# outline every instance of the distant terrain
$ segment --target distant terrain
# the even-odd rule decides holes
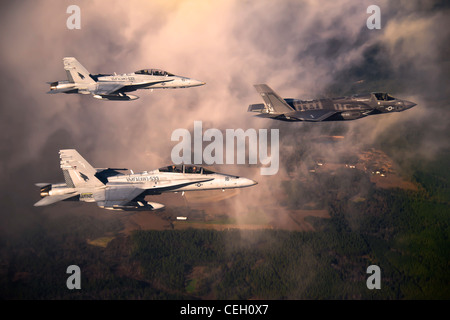
[[[15,241],[1,239],[3,248],[0,270],[1,297],[7,299],[280,299],[450,299],[448,269],[449,253],[449,173],[443,174],[436,164],[450,159],[449,154],[445,152],[438,161],[424,164],[411,175],[409,182],[387,170],[387,176],[378,179],[389,179],[390,174],[402,182],[388,187],[373,180],[374,174],[355,168],[322,165],[313,173],[306,173],[302,179],[290,179],[280,182],[283,191],[282,206],[267,207],[266,213],[255,211],[244,212],[238,222],[235,215],[227,215],[233,196],[243,195],[244,191],[229,195],[220,192],[215,195],[217,206],[207,206],[198,194],[191,198],[175,194],[163,196],[170,204],[166,210],[154,213],[94,214],[64,214],[52,217]],[[65,286],[67,265],[76,264],[82,269],[82,290],[70,291]],[[382,290],[368,290],[366,286],[366,267],[373,264],[379,265],[382,271]],[[186,216],[188,220],[177,220],[176,216]],[[308,183],[309,189],[301,188]]]

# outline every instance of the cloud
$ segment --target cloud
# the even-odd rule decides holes
[[[348,1],[280,1],[137,1],[105,3],[105,1],[78,1],[81,11],[81,30],[66,29],[67,7],[72,2],[30,1],[4,4],[1,17],[5,26],[0,31],[3,42],[0,69],[2,73],[1,122],[2,187],[7,195],[18,193],[23,184],[31,185],[38,179],[56,181],[62,179],[57,158],[59,148],[77,148],[84,157],[96,167],[127,167],[137,170],[149,170],[170,163],[170,152],[175,144],[170,141],[171,133],[178,128],[192,129],[194,121],[202,120],[204,128],[279,128],[282,136],[281,155],[287,154],[293,145],[307,150],[295,170],[303,172],[307,169],[305,162],[316,154],[322,154],[331,159],[338,159],[342,153],[372,146],[381,139],[407,134],[414,126],[424,134],[398,152],[409,157],[430,155],[448,146],[447,106],[449,73],[448,50],[443,44],[448,43],[449,30],[443,27],[448,19],[448,9],[439,10],[431,5],[406,3],[405,11],[388,1],[375,1],[382,9],[382,30],[368,30],[366,26],[366,9],[373,1],[360,2]],[[370,117],[352,122],[319,124],[277,123],[252,117],[246,111],[248,104],[261,102],[253,83],[267,83],[284,97],[305,98],[346,94],[353,92],[387,90],[400,97],[419,102],[419,106],[403,113]],[[63,56],[75,56],[92,73],[130,72],[144,68],[158,68],[204,81],[207,85],[196,88],[170,90],[138,91],[140,99],[129,103],[98,101],[89,96],[44,94],[48,89],[46,82],[65,78],[62,63]],[[281,168],[277,176],[262,178],[248,171],[245,166],[228,166],[222,170],[264,181],[250,191],[253,203],[271,196],[275,186],[291,172],[286,168]],[[339,146],[317,144],[308,138],[339,132],[347,137]],[[236,197],[236,211],[245,210],[246,199]],[[28,190],[21,197],[36,199],[35,189]],[[30,213],[34,208],[14,203],[19,209]],[[364,80],[360,85],[354,82]]]

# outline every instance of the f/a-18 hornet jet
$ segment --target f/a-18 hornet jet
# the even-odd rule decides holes
[[[163,70],[155,69],[144,69],[131,73],[119,75],[115,74],[91,74],[73,57],[65,57],[63,60],[68,80],[49,82],[50,86],[50,91],[46,93],[65,93],[92,94],[94,98],[102,100],[134,100],[140,97],[126,93],[142,89],[179,88],[194,87],[204,85],[205,83],[197,80],[175,75]]]
[[[65,183],[37,183],[36,186],[40,187],[40,195],[42,199],[34,204],[34,206],[45,206],[64,200],[73,201],[96,202],[99,207],[106,209],[128,211],[147,211],[161,209],[165,205],[145,201],[145,195],[156,195],[166,192],[177,192],[222,189],[232,189],[253,186],[257,182],[246,178],[213,172],[202,167],[191,165],[171,165],[147,172],[135,173],[131,169],[129,173],[122,173],[129,169],[105,168],[94,168],[74,149],[59,150],[61,168],[64,176]]]
[[[248,109],[248,112],[257,112],[259,117],[269,118],[284,121],[310,121],[314,122],[325,121],[330,121],[353,120],[365,117],[371,115],[394,112],[398,112],[406,110],[416,105],[415,103],[409,101],[396,98],[387,93],[375,93],[359,94],[347,97],[343,97],[327,99],[309,100],[287,99],[283,99],[268,86],[265,84],[256,84],[255,87],[264,100],[264,104],[251,104]]]

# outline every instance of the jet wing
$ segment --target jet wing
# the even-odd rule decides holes
[[[117,186],[108,188],[103,192],[98,192],[94,193],[94,198],[98,206],[102,207],[106,207],[123,206],[125,205],[145,192],[145,189],[137,188],[133,186]]]
[[[99,95],[108,95],[118,93],[122,88],[126,87],[126,85],[118,83],[101,83],[101,86],[99,86],[99,90],[98,88],[95,93]]]
[[[171,191],[191,184],[213,180],[213,178],[204,178],[202,179],[183,179],[174,181],[159,181],[158,184],[150,188],[140,188],[135,185],[131,185],[119,186],[121,185],[112,186],[104,190],[94,193],[94,198],[99,206],[104,207],[115,207],[126,206],[131,202],[135,202],[145,197],[145,195],[158,194],[162,192]]]
[[[147,82],[139,84],[123,84],[112,82],[111,83],[105,82],[100,82],[101,84],[97,90],[96,93],[98,95],[117,95],[120,93],[135,91],[139,89],[147,88],[151,88],[151,86],[156,84],[173,81],[174,80],[171,79],[167,80],[160,80],[152,82]]]
[[[60,201],[65,200],[72,197],[77,196],[77,193],[72,193],[70,194],[47,196],[43,198],[39,201],[34,204],[34,206],[46,206]]]
[[[298,111],[284,114],[283,116],[288,119],[304,121],[309,121],[318,122],[323,121],[334,115],[338,113],[340,113],[334,110],[317,109],[319,110],[312,110]]]
[[[172,191],[192,184],[205,182],[213,180],[213,178],[206,178],[202,179],[194,179],[196,180],[188,179],[178,180],[174,183],[173,183],[162,181],[158,182],[159,186],[154,188],[147,189],[147,194],[159,194],[163,192]]]
[[[119,90],[116,92],[114,93],[124,92],[128,92],[135,91],[139,89],[151,89],[151,87],[157,84],[174,81],[171,79],[167,79],[169,80],[160,80],[151,82],[147,82],[139,84],[133,84],[124,86],[123,89]]]

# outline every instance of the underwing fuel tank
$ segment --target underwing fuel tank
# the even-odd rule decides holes
[[[165,207],[164,205],[159,203],[142,201],[138,201],[137,204],[139,205],[135,206],[131,206],[124,205],[126,206],[120,206],[104,207],[104,209],[120,211],[154,211],[162,209]]]
[[[105,100],[112,101],[110,100],[121,101],[127,101],[136,100],[140,97],[133,95],[128,95],[122,94],[124,95],[93,95],[94,98],[101,100]]]

